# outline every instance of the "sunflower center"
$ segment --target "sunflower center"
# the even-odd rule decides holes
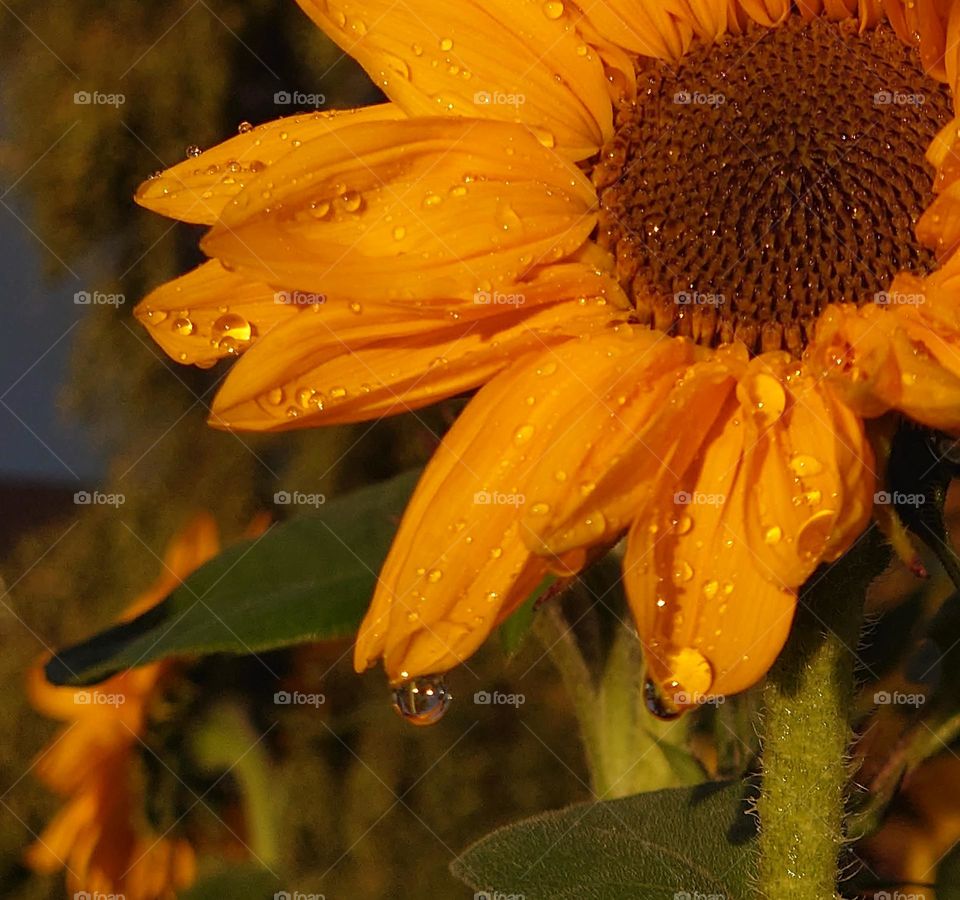
[[[949,90],[923,73],[917,54],[886,28],[860,33],[853,27],[818,19],[805,23],[795,16],[778,28],[757,29],[691,50],[678,65],[658,64],[641,71],[637,102],[621,104],[615,133],[593,174],[601,193],[600,240],[616,254],[618,276],[635,305],[637,318],[653,326],[710,345],[739,340],[754,353],[783,348],[799,356],[808,341],[817,314],[830,302],[875,303],[900,269],[922,274],[935,266],[934,255],[915,238],[915,224],[930,201],[933,169],[923,158],[926,146],[951,115]]]

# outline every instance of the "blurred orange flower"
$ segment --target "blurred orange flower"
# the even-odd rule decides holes
[[[36,871],[47,873],[64,869],[70,894],[84,891],[121,895],[127,900],[167,900],[194,881],[196,872],[195,851],[185,839],[167,834],[158,834],[145,818],[142,793],[136,787],[138,746],[144,736],[149,705],[170,664],[162,662],[128,670],[90,688],[55,687],[45,680],[42,661],[28,673],[28,695],[35,708],[45,715],[68,723],[37,757],[32,771],[46,786],[66,800],[64,806],[25,854],[27,864]],[[170,542],[164,560],[164,570],[155,583],[127,608],[121,620],[128,620],[156,605],[187,576],[219,551],[219,536],[213,517],[202,513]]]
[[[863,532],[871,516],[878,470],[862,421],[894,409],[932,427],[960,432],[959,206],[958,123],[950,109],[958,62],[945,37],[960,24],[956,4],[730,0],[697,3],[626,0],[595,4],[507,0],[479,3],[299,0],[318,26],[364,66],[391,102],[361,110],[297,115],[252,128],[144,183],[136,200],[156,212],[211,227],[201,243],[211,261],[148,295],[135,313],[172,358],[203,366],[240,355],[214,402],[211,422],[222,428],[273,430],[358,421],[412,410],[465,391],[481,388],[441,445],[408,507],[356,645],[358,670],[382,660],[393,683],[444,671],[468,657],[550,571],[576,573],[591,547],[609,546],[626,533],[625,582],[653,684],[675,709],[701,695],[740,692],[764,674],[786,640],[800,587],[821,563],[837,560]]]

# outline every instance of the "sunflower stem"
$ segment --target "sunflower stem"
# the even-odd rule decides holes
[[[760,819],[758,888],[761,896],[771,899],[818,900],[841,897],[838,891],[841,846],[845,839],[844,814],[851,773],[849,761],[856,657],[867,587],[889,562],[889,550],[885,547],[877,529],[873,527],[845,557],[825,571],[818,572],[801,593],[797,616],[788,643],[769,675],[764,690],[764,716],[762,740],[762,786],[757,805]]]

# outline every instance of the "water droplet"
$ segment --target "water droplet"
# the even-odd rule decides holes
[[[703,586],[703,594],[706,599],[711,600],[715,597],[719,590],[719,583],[715,580],[708,580]]]
[[[440,40],[439,44],[441,51],[449,51],[453,48],[454,44],[453,40],[448,37]]]
[[[242,121],[238,126],[238,133],[243,134],[252,131],[253,126],[250,122],[246,121]]]
[[[335,386],[330,389],[330,396],[332,399],[339,400],[344,398],[347,396],[348,392],[346,388],[342,386]]]
[[[531,508],[531,513],[534,515],[545,515],[549,512],[550,508],[548,504],[541,502],[533,504]]]
[[[396,226],[393,231],[393,238],[398,241],[402,240],[406,235],[406,231],[405,227],[401,226]]]
[[[682,711],[669,705],[652,679],[648,677],[645,681],[644,686],[644,699],[646,707],[650,713],[659,719],[664,720],[672,720],[678,718]]]
[[[564,4],[558,0],[547,0],[549,1],[544,3],[542,8],[545,16],[549,19],[554,20],[558,19],[563,15],[564,9]]]
[[[201,148],[197,145],[189,145],[185,151],[186,157],[191,158],[195,158],[200,156],[203,152]]]
[[[434,584],[440,581],[443,573],[440,569],[432,569],[427,575],[427,581]]]
[[[362,304],[356,301],[354,301],[349,303],[349,309],[354,313],[359,315],[362,311]]]
[[[677,520],[674,525],[674,533],[678,535],[684,535],[690,532],[693,526],[693,520],[688,514],[682,514]]]
[[[782,538],[783,533],[781,527],[774,525],[767,528],[764,535],[764,539],[767,544],[772,546],[778,544]]]
[[[188,336],[193,334],[195,329],[194,323],[188,317],[179,317],[172,323],[172,329],[182,336]]]
[[[823,472],[823,465],[819,460],[812,456],[804,454],[796,454],[790,460],[789,465],[791,469],[798,477],[814,476]]]
[[[356,191],[347,191],[342,194],[340,199],[344,209],[349,212],[358,212],[363,204],[363,199],[360,193]]]
[[[760,372],[747,384],[747,391],[756,416],[762,425],[770,425],[777,421],[784,412],[786,405],[786,393],[780,381],[773,376],[765,372]]]
[[[531,439],[535,431],[534,425],[526,424],[516,429],[513,438],[514,445],[522,445]]]
[[[428,675],[406,681],[393,691],[393,705],[398,714],[413,725],[424,726],[436,723],[447,711],[452,698],[441,675]]]

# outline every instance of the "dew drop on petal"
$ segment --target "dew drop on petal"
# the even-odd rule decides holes
[[[393,691],[393,706],[397,713],[408,722],[417,726],[424,726],[436,723],[446,712],[452,699],[442,675],[427,675],[405,681]]]

